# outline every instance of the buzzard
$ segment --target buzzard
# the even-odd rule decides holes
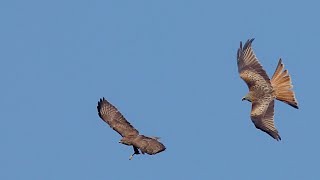
[[[156,154],[165,150],[166,148],[163,144],[158,141],[159,138],[155,137],[148,137],[143,135],[139,135],[139,133],[124,117],[117,109],[116,107],[115,107],[104,98],[102,98],[98,103],[98,104],[97,108],[99,117],[104,121],[114,130],[119,133],[122,137],[122,139],[118,142],[129,146],[133,146],[134,153],[131,155],[129,159],[131,160],[135,154],[140,154],[139,150],[140,150],[142,154],[148,153],[146,154],[152,155]]]
[[[281,59],[279,60],[278,65],[273,76],[271,81],[268,76],[256,57],[251,46],[254,39],[249,39],[242,47],[242,42],[240,42],[240,47],[237,53],[237,60],[238,70],[241,78],[245,81],[249,89],[249,93],[241,100],[246,100],[252,103],[251,118],[252,122],[254,123],[255,127],[265,132],[278,141],[282,139],[281,138],[274,124],[274,100],[276,99],[281,101],[297,109],[298,109],[298,104],[294,93],[292,89],[293,88],[288,70],[284,70],[284,66]]]

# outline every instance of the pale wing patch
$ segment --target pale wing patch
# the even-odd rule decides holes
[[[243,47],[242,46],[242,41],[240,44],[240,48],[238,49],[237,56],[237,60],[238,70],[241,75],[245,70],[252,71],[253,71],[260,75],[262,77],[269,83],[270,83],[270,80],[268,76],[262,66],[259,62],[251,46],[254,39],[251,39],[247,41]]]

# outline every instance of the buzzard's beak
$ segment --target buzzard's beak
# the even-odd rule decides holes
[[[243,102],[245,99],[245,97],[243,97],[242,100]]]
[[[117,143],[121,143],[121,141],[120,141]]]

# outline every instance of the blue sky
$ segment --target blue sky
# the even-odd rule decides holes
[[[162,180],[167,179],[224,179],[228,180],[267,179],[319,179],[319,119],[316,114],[319,98],[319,51],[320,31],[318,2],[267,1],[263,2],[251,1],[167,1],[104,1],[100,0],[82,1],[35,1],[10,0],[0,2],[0,79],[1,83],[0,122],[0,179],[13,180],[33,180],[142,179]],[[272,76],[280,56],[291,74],[300,110],[276,101],[275,120],[283,141],[278,142],[255,128],[249,117],[251,104],[240,100],[248,91],[246,84],[239,77],[236,64],[236,52],[240,42],[254,37],[253,48],[268,74]],[[120,136],[99,119],[96,110],[97,101],[103,96],[116,106],[124,115],[142,134],[161,137],[161,141],[167,146],[167,150],[155,156],[135,156],[132,162],[128,160],[133,148],[118,144]]]

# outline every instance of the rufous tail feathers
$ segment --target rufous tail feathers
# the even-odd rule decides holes
[[[288,104],[289,105],[295,108],[299,109],[298,106],[297,99],[296,101],[295,95],[292,89],[293,87],[291,80],[291,78],[288,72],[288,70],[284,70],[284,66],[281,59],[280,59],[278,63],[278,65],[274,74],[271,80],[271,83],[273,87],[275,93],[276,99]]]

